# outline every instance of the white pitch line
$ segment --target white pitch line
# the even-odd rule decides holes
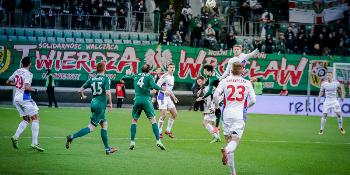
[[[248,142],[267,143],[289,143],[308,144],[321,144],[340,145],[350,145],[350,141],[349,143],[340,143],[326,142],[312,141],[308,142],[304,141],[295,141],[277,140],[243,140],[240,142]],[[192,138],[193,139],[189,138],[188,139],[184,138],[182,139],[176,138],[170,140],[179,141],[208,141],[211,139],[204,139],[196,138],[198,139]],[[40,137],[40,139],[64,139],[67,137],[54,136],[52,137]],[[118,140],[127,140],[131,139],[129,137],[125,138],[112,137],[109,139]],[[154,140],[154,138],[135,138],[138,140]],[[97,137],[82,137],[85,139],[100,139]],[[0,138],[4,139],[8,139],[12,137],[8,136],[3,136]],[[20,138],[27,139],[31,139],[31,137],[22,137]]]

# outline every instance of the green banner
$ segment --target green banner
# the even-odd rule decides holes
[[[194,79],[202,74],[202,67],[206,64],[211,64],[216,66],[216,72],[223,73],[227,64],[228,58],[232,57],[233,52],[231,50],[223,51],[213,51],[201,48],[182,47],[172,46],[163,46],[151,45],[147,46],[102,44],[65,44],[39,43],[35,44],[11,43],[0,43],[0,80],[4,81],[19,67],[21,58],[25,56],[31,56],[33,59],[31,71],[34,75],[33,82],[43,80],[47,69],[51,69],[55,77],[57,82],[68,81],[84,81],[89,77],[94,75],[96,66],[99,61],[106,61],[107,74],[114,80],[119,80],[126,70],[130,68],[134,72],[140,71],[142,65],[146,63],[151,65],[153,70],[159,67],[166,72],[166,65],[171,62],[174,62],[176,66],[175,77],[175,82],[192,84]],[[296,55],[268,54],[261,53],[250,59],[247,67],[249,71],[246,75],[247,78],[252,77],[260,78],[263,83],[265,89],[273,89],[278,90],[285,86],[290,90],[298,90],[305,91],[307,88],[309,63],[312,60],[326,60],[330,63],[337,62],[345,62],[350,58],[336,56],[330,57],[320,57]],[[316,86],[311,90],[319,90]],[[75,86],[81,86],[77,82]]]

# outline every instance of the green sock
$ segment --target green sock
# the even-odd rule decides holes
[[[219,115],[220,116],[216,115],[216,123],[215,123],[217,128],[218,127],[219,127],[220,120],[221,116]]]
[[[136,132],[137,125],[135,124],[131,124],[131,129],[130,127],[131,135],[131,141],[134,141],[135,140]]]
[[[73,135],[72,139],[73,139],[84,136],[90,133],[90,128],[86,127],[87,128],[83,128],[74,134]]]
[[[108,142],[108,137],[107,130],[105,129],[101,129],[101,136],[104,146],[105,146],[105,150],[109,150],[110,148]]]
[[[159,129],[157,125],[157,123],[153,123],[152,126],[153,132],[155,136],[157,141],[158,141],[160,136],[159,135]]]

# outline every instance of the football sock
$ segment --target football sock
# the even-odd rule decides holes
[[[217,113],[215,113],[216,117],[216,124],[215,122],[216,127],[220,127],[219,126],[221,115]]]
[[[107,130],[105,129],[101,129],[101,136],[105,149],[105,150],[109,150],[110,146],[109,148],[108,140],[108,137]]]
[[[33,119],[31,128],[32,132],[32,144],[37,145],[38,143],[39,127],[39,122],[38,120],[34,120]]]
[[[28,126],[28,122],[24,120],[18,125],[18,127],[14,136],[15,139],[18,139],[19,137],[26,128]]]
[[[228,164],[230,168],[230,173],[233,174],[234,174],[235,170],[234,163],[234,153],[233,152],[231,153],[227,153],[228,159]]]
[[[343,127],[343,118],[341,116],[337,118],[338,123],[338,127],[339,129]]]
[[[90,133],[90,128],[88,127],[84,128],[83,128],[74,134],[73,133],[72,139],[73,139],[84,136]]]
[[[159,127],[158,129],[157,123],[153,123],[152,125],[152,129],[156,139],[158,141],[160,137],[159,135],[160,131],[159,133]]]
[[[174,119],[170,117],[168,121],[168,125],[166,131],[171,132],[172,127],[174,122]]]
[[[227,144],[226,148],[226,152],[228,153],[232,153],[236,150],[237,146],[237,142],[235,141],[231,141]]]
[[[163,118],[161,117],[160,116],[158,123],[159,133],[162,133],[163,122],[164,122]]]
[[[321,118],[321,125],[320,130],[324,130],[324,127],[326,123],[326,118],[327,117],[323,116]]]
[[[131,124],[130,130],[131,134],[131,141],[134,141],[135,140],[136,132],[137,125],[135,124]]]
[[[205,124],[207,125],[205,126],[209,133],[212,134],[214,133],[213,130],[214,129],[212,125],[208,123],[209,124]]]

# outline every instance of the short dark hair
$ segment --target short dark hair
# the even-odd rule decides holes
[[[200,76],[196,78],[199,79],[204,80],[204,77],[203,76]]]
[[[150,65],[148,64],[144,64],[142,67],[142,72],[144,73],[148,73],[150,70]]]
[[[31,58],[29,56],[25,56],[27,57],[22,58],[21,62],[23,67],[28,67],[29,66],[31,62]]]
[[[209,64],[208,64],[204,66],[204,70],[205,69],[210,72],[213,72],[213,66]]]
[[[174,66],[176,65],[172,62],[167,65],[169,68],[170,65],[174,65]]]

